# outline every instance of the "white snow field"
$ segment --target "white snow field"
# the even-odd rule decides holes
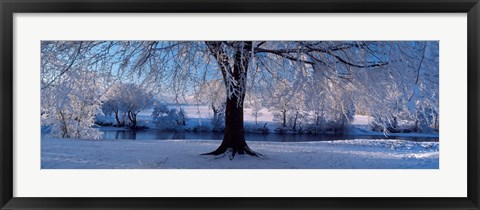
[[[256,157],[245,155],[236,155],[233,160],[226,156],[205,156],[200,154],[212,151],[221,143],[217,140],[89,140],[47,138],[43,137],[41,147],[41,169],[439,169],[439,142],[415,142],[411,141],[382,139],[374,140],[348,140],[313,142],[247,142],[254,151],[261,153],[262,157]]]

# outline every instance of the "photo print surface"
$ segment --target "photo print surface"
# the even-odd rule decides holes
[[[200,41],[41,41],[41,169],[439,169],[439,41],[429,41]]]

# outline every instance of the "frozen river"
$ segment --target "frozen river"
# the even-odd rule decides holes
[[[223,139],[223,133],[219,132],[176,132],[162,131],[151,129],[145,130],[102,130],[104,134],[103,138],[108,140],[119,139],[148,140],[163,140],[170,139],[177,140],[182,139],[189,140],[193,139],[198,140],[198,139],[209,140],[219,140]],[[373,135],[353,135],[349,134],[343,135],[308,134],[298,134],[284,133],[286,134],[270,133],[266,134],[260,133],[246,133],[245,137],[247,141],[257,141],[280,142],[299,142],[322,141],[342,140],[365,139],[385,139],[385,136]],[[424,137],[412,137],[406,136],[396,137],[392,136],[387,139],[396,139],[425,142],[426,141],[438,141],[438,138]]]

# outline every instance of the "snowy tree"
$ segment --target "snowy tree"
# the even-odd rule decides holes
[[[396,101],[408,111],[409,115],[419,118],[438,108],[432,100],[425,96],[438,94],[438,79],[434,75],[438,75],[438,42],[384,41],[377,42],[365,41],[201,41],[102,41],[100,42],[42,42],[42,59],[54,56],[50,52],[60,53],[65,65],[57,65],[48,59],[42,63],[45,67],[44,87],[79,63],[87,62],[105,76],[107,82],[119,78],[126,78],[147,88],[159,91],[170,91],[178,94],[182,94],[192,89],[198,90],[203,81],[209,81],[212,75],[220,74],[225,91],[225,130],[223,140],[219,147],[208,155],[217,155],[230,151],[232,155],[239,154],[258,155],[248,147],[244,137],[243,112],[244,99],[249,86],[259,86],[262,91],[272,89],[272,81],[288,78],[292,82],[292,89],[296,90],[309,82],[318,81],[317,86],[322,86],[327,100],[336,104],[324,103],[335,111],[331,118],[349,120],[350,113],[354,113],[354,105],[358,101],[368,104],[369,114],[391,119],[391,110],[396,110],[391,101]],[[433,108],[421,109],[419,104],[427,104]],[[391,102],[382,101],[378,96],[389,96],[384,99]],[[312,81],[312,77],[325,78]],[[389,84],[393,88],[385,88]]]
[[[269,97],[270,111],[272,111],[274,116],[273,120],[280,123],[281,127],[277,128],[277,131],[281,132],[285,132],[285,129],[290,129],[293,131],[298,131],[301,125],[305,120],[308,114],[307,110],[305,106],[304,88],[303,84],[299,83],[296,81],[290,81],[286,78],[280,80],[275,82],[273,89],[274,90]]]
[[[399,42],[389,47],[388,52],[384,55],[392,58],[388,66],[380,69],[362,70],[357,71],[359,79],[356,80],[355,86],[361,86],[365,88],[357,90],[357,97],[356,102],[367,109],[370,115],[374,117],[372,124],[373,127],[384,132],[408,132],[435,129],[435,122],[438,117],[438,92],[439,88],[438,84],[438,42]]]
[[[153,96],[140,87],[136,85],[132,84],[127,84],[127,89],[124,93],[127,97],[126,103],[127,113],[128,118],[130,121],[130,125],[132,128],[136,128],[137,122],[137,116],[139,112],[148,108],[152,106],[153,104]]]
[[[255,125],[258,125],[258,118],[263,116],[263,113],[261,111],[263,107],[262,106],[260,102],[256,101],[255,101],[251,103],[251,117],[252,115],[255,119]]]
[[[114,116],[118,127],[122,127],[125,126],[126,122],[127,114],[127,107],[125,101],[126,103],[127,98],[122,93],[122,88],[121,84],[116,84],[111,88],[109,90],[106,96],[106,100],[102,105],[102,110],[105,116],[107,116],[113,113]]]
[[[152,106],[154,101],[152,94],[147,92],[146,90],[135,84],[129,83],[117,83],[109,90],[108,95],[108,99],[103,105],[102,109],[108,113],[114,113],[116,121],[118,126],[124,126],[126,117],[129,121],[129,126],[136,129],[137,121],[137,116],[139,112],[148,108]]]
[[[335,82],[329,81],[326,89],[328,94],[324,94],[323,100],[328,103],[329,106],[324,107],[325,111],[323,117],[325,121],[324,129],[326,129],[330,132],[336,133],[340,133],[345,130],[355,114],[355,107],[353,101],[353,90],[350,89],[350,83],[342,84],[343,80],[340,80]]]
[[[287,115],[293,106],[292,98],[294,95],[293,90],[291,86],[289,81],[285,79],[277,81],[274,85],[273,92],[269,98],[270,110],[273,114],[274,118],[273,120],[277,122],[281,122],[281,127],[286,128],[287,127],[288,117]]]
[[[61,79],[57,79],[53,82],[49,84],[49,86],[42,90],[41,104],[42,116],[42,124],[52,127],[50,135],[53,137],[66,138],[95,139],[101,138],[102,134],[98,129],[92,128],[95,121],[95,117],[100,111],[102,96],[102,91],[101,86],[95,74],[82,69],[76,69],[73,71],[68,71]]]

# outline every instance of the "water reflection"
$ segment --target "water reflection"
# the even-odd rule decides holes
[[[181,139],[190,140],[221,140],[223,137],[223,133],[219,132],[173,132],[153,130],[102,130],[104,139],[121,139],[144,140],[159,140],[172,139],[177,140]],[[322,141],[341,140],[364,139],[385,139],[385,136],[355,135],[338,135],[306,134],[274,134],[246,133],[245,137],[247,141],[263,141],[286,142]],[[420,137],[387,137],[390,139],[398,139],[416,141],[438,141],[438,138]]]

